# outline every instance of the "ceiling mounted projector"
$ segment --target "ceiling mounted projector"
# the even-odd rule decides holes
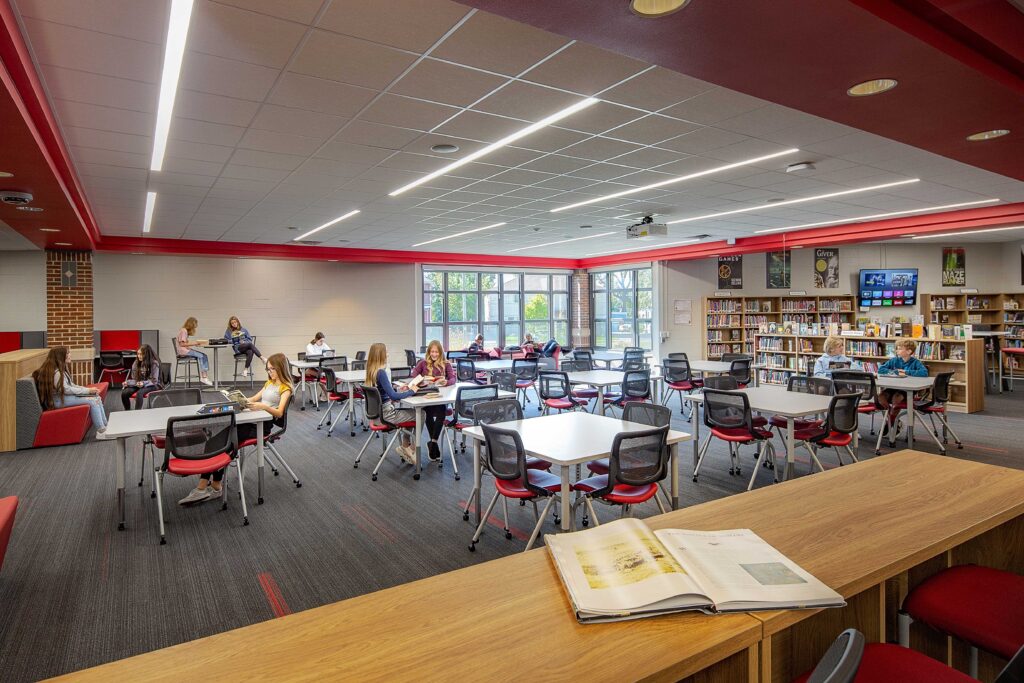
[[[2,190],[0,193],[0,201],[6,204],[18,206],[27,205],[33,201],[33,194],[7,190]]]
[[[667,224],[661,223],[654,223],[651,216],[645,216],[640,222],[627,227],[626,234],[627,239],[643,239],[652,237],[667,236],[668,232]]]

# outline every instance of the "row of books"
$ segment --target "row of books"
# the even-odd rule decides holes
[[[988,309],[992,308],[991,301],[988,297],[968,296],[966,300],[966,307],[968,310],[975,309]]]
[[[957,307],[956,297],[932,297],[930,303],[931,308],[934,310],[941,310],[956,309]]]
[[[725,353],[740,353],[740,344],[709,343],[707,349],[709,356],[720,356]]]
[[[820,299],[818,309],[822,312],[853,312],[853,301],[846,299]]]
[[[746,300],[744,308],[745,312],[750,313],[772,313],[772,301],[768,300],[759,301],[757,300]]]
[[[720,327],[741,327],[741,317],[738,315],[716,314],[709,314],[706,321],[709,328]]]
[[[748,315],[745,316],[744,323],[744,328],[758,328],[762,324],[767,324],[769,321],[766,315]]]
[[[811,323],[813,320],[812,316],[808,314],[792,313],[787,314],[783,313],[782,320],[785,322]]]
[[[734,299],[708,299],[707,302],[708,310],[715,312],[739,312],[741,309],[741,301]]]
[[[813,313],[817,311],[817,301],[813,299],[801,300],[794,300],[786,299],[782,301],[782,312],[808,312]]]
[[[816,336],[839,335],[842,331],[851,329],[851,324],[842,322],[827,322],[823,323],[813,322],[784,321],[780,323],[768,322],[758,326],[759,334],[778,334],[808,336]]]
[[[796,360],[796,356],[790,355],[782,355],[762,352],[757,354],[755,362],[757,365],[766,366],[773,368],[780,368],[797,369]]]
[[[708,330],[707,335],[707,341],[712,342],[741,341],[741,330],[737,329],[733,329],[729,330]]]
[[[758,342],[758,351],[785,351],[792,352],[795,350],[794,339],[768,336],[770,337],[759,337]]]

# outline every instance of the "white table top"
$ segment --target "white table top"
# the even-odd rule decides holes
[[[364,382],[366,374],[365,370],[349,370],[345,371],[335,372],[336,381],[349,383]]]
[[[704,360],[693,360],[689,362],[691,371],[726,374],[730,372],[731,366],[730,362]]]
[[[511,370],[513,366],[513,361],[509,359],[500,360],[478,361],[474,365],[477,371],[488,372],[506,370]]]
[[[592,359],[596,361],[606,362],[609,361],[620,361],[624,359],[624,352],[620,350],[607,350],[605,351],[596,351],[591,354]],[[644,358],[652,358],[653,356],[652,352],[648,351],[644,351]]]
[[[611,386],[621,384],[624,376],[624,372],[612,370],[591,370],[566,373],[570,384],[584,384],[594,386]]]
[[[584,412],[567,412],[515,421],[497,423],[493,426],[515,430],[520,433],[526,453],[560,465],[573,465],[608,456],[617,433],[649,430],[651,426]],[[685,432],[670,429],[667,442],[673,444],[689,440],[693,437]],[[483,427],[475,426],[462,430],[467,436],[483,441]]]
[[[437,388],[438,397],[431,398],[425,395],[407,397],[401,400],[401,404],[411,408],[450,404],[455,402],[458,388],[461,387],[473,387],[478,388],[482,386],[474,383],[465,382]],[[499,390],[497,398],[502,399],[515,397],[514,393]]]
[[[106,433],[96,435],[98,440],[110,440],[132,436],[164,433],[167,422],[170,418],[196,415],[202,404],[114,412],[109,415]],[[248,409],[236,414],[236,424],[242,424],[267,421],[273,419],[271,414],[262,410],[254,411]]]
[[[309,368],[318,368],[320,365],[320,360],[313,361],[292,359],[288,359],[289,363],[292,367],[308,369]]]
[[[827,412],[832,396],[791,392],[782,387],[766,386],[759,386],[739,390],[748,395],[751,410],[769,413],[785,417],[803,417]],[[684,400],[700,403],[704,402],[704,396],[700,393],[682,395]]]
[[[1009,331],[973,331],[971,336],[980,337],[986,337],[1007,336],[1011,334]]]
[[[931,376],[927,377],[900,377],[892,375],[878,375],[876,378],[876,387],[883,389],[897,389],[907,391],[915,391],[925,389],[934,385],[935,377]]]

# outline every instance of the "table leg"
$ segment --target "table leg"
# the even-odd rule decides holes
[[[693,467],[695,471],[696,469],[699,457],[700,425],[697,413],[700,404],[690,400],[691,410],[690,420],[693,433],[693,443],[692,447],[693,453]]]
[[[354,393],[355,386],[353,382],[347,382],[346,385],[349,398],[349,412],[350,432],[350,436],[355,437],[355,422],[354,420],[355,404],[356,399]]]
[[[999,383],[1000,393],[1004,392],[1003,391],[1003,359],[1001,351],[998,358],[998,362],[999,370],[998,368],[999,378]],[[1011,382],[1011,392],[1012,390],[1012,380]]]
[[[301,412],[305,410],[305,405],[307,401],[307,394],[305,372],[305,368],[300,369],[301,377],[299,384],[299,389],[300,401],[299,403]]]
[[[258,495],[257,500],[257,504],[263,504],[264,500],[263,495],[264,471],[264,422],[260,421],[256,423],[257,430],[256,439],[257,465],[258,486],[257,491]]]
[[[571,530],[570,524],[572,513],[572,504],[570,484],[570,465],[563,465],[560,467],[561,481],[561,489],[560,493],[561,509],[561,531],[566,532]]]
[[[914,391],[906,390],[906,397],[907,429],[907,437],[908,449],[913,449],[914,445],[914,419],[915,415],[913,399],[914,395]]]
[[[116,441],[116,478],[117,494],[118,520],[118,530],[125,530],[125,496],[126,442],[126,438],[118,438]]]
[[[997,364],[998,390],[999,393],[1003,393],[1002,364],[1002,358],[1000,342],[1000,337],[995,335],[992,339],[995,358]]]
[[[598,393],[597,399],[600,409],[600,413],[603,417],[605,414],[605,405],[604,401],[605,387],[601,385],[597,387]]]
[[[415,420],[416,424],[415,429],[415,468],[413,477],[416,481],[420,478],[421,466],[421,451],[422,429],[424,419],[422,407],[418,406],[415,409]]]
[[[481,499],[482,473],[481,450],[481,441],[478,439],[473,439],[473,461],[474,487],[472,492],[470,502],[474,503],[475,511],[475,524],[479,527],[481,516]]]
[[[787,481],[794,475],[795,461],[795,444],[794,425],[795,421],[793,417],[787,417],[786,438],[786,445],[787,453],[784,480]]]
[[[670,446],[669,462],[671,470],[671,478],[670,482],[671,490],[671,498],[672,510],[679,509],[679,471],[678,442]]]

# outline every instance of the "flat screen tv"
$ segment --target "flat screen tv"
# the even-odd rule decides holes
[[[859,307],[879,307],[912,305],[916,304],[918,291],[918,268],[905,268],[903,269],[864,269],[860,270]]]

